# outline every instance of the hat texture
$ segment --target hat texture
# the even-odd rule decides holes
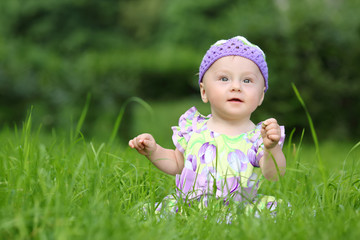
[[[265,82],[265,93],[268,88],[268,69],[264,53],[258,46],[251,43],[244,37],[240,36],[235,37],[227,40],[220,40],[213,44],[210,48],[206,53],[201,63],[199,70],[199,84],[200,84],[205,73],[210,67],[214,62],[220,58],[227,56],[239,56],[244,57],[254,62],[259,68],[264,78]]]

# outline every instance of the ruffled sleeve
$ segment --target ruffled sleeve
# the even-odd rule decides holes
[[[259,167],[259,162],[262,157],[263,157],[264,153],[264,147],[263,140],[261,136],[261,123],[259,123],[254,131],[250,134],[249,135],[249,139],[253,144],[249,150],[252,154],[248,154],[249,156],[251,155],[255,157],[249,159],[251,163],[254,167]],[[280,125],[281,135],[280,139],[278,143],[281,147],[282,149],[285,139],[285,127]]]
[[[199,123],[200,123],[204,122],[205,118],[199,113],[195,107],[192,107],[183,114],[179,119],[179,124],[178,126],[174,126],[172,127],[173,133],[172,139],[175,146],[180,152],[184,153],[191,136],[193,133],[199,131]]]

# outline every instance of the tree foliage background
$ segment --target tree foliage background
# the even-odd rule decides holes
[[[360,48],[360,18],[358,13],[360,2],[356,0],[319,0],[315,1],[275,0],[111,0],[1,0],[0,6],[0,121],[2,125],[22,121],[31,105],[35,106],[36,115],[45,128],[62,127],[69,123],[70,116],[76,117],[84,106],[87,93],[91,94],[91,110],[87,119],[87,126],[89,134],[99,126],[109,124],[104,119],[114,119],[123,103],[131,96],[138,96],[147,100],[175,99],[198,94],[197,75],[198,67],[205,52],[216,40],[242,35],[261,47],[267,55],[270,86],[261,113],[255,117],[275,116],[290,129],[295,127],[301,129],[307,126],[307,121],[290,85],[295,83],[307,104],[314,121],[320,137],[357,138],[360,134],[360,86],[359,82]],[[129,110],[126,124],[131,124],[131,111]]]

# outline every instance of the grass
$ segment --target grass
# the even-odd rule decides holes
[[[41,127],[33,126],[31,112],[21,128],[12,129],[4,127],[0,133],[0,239],[233,239],[237,238],[248,239],[358,239],[360,235],[360,150],[359,144],[342,142],[328,141],[317,145],[300,142],[290,142],[291,136],[288,136],[284,149],[288,163],[287,174],[277,183],[266,182],[262,187],[263,192],[280,198],[292,205],[291,209],[280,205],[275,219],[266,213],[262,213],[260,218],[240,214],[230,225],[219,222],[222,212],[210,206],[204,218],[204,211],[189,208],[186,215],[174,215],[159,221],[151,212],[145,220],[138,211],[144,203],[154,203],[173,191],[174,178],[166,175],[154,168],[145,158],[118,142],[114,135],[122,116],[120,112],[113,131],[109,133],[109,142],[102,142],[86,139],[80,131],[90,106],[86,105],[75,130],[63,131],[55,130],[50,133],[42,132]],[[172,148],[170,125],[176,125],[179,115],[191,106],[192,100],[163,103],[151,103],[154,112],[153,116],[141,106],[136,110],[137,122],[132,130],[135,134],[146,131],[145,127],[158,138],[160,143]],[[208,110],[203,105],[196,103],[203,113]],[[317,164],[321,155],[322,168]]]

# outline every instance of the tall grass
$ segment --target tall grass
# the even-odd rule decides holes
[[[358,239],[360,235],[360,204],[359,143],[352,145],[335,143],[319,144],[314,147],[302,142],[305,131],[300,131],[300,142],[293,142],[294,130],[289,135],[284,149],[288,165],[286,176],[279,182],[265,182],[262,186],[262,192],[283,199],[284,204],[278,207],[277,217],[273,218],[266,212],[260,214],[260,218],[239,213],[230,225],[218,220],[225,214],[213,205],[205,211],[188,207],[186,215],[176,214],[160,220],[151,212],[144,218],[140,210],[144,203],[154,204],[173,191],[174,178],[161,173],[135,151],[119,144],[115,136],[123,113],[121,109],[107,143],[87,140],[80,132],[89,107],[89,96],[74,133],[72,129],[65,131],[55,130],[51,133],[44,133],[39,126],[32,126],[32,114],[31,110],[20,129],[3,128],[0,133],[0,239],[228,239]],[[162,115],[154,108],[155,115],[160,118],[167,116]],[[323,167],[319,167],[320,152]],[[291,204],[291,208],[287,207],[287,203]]]

